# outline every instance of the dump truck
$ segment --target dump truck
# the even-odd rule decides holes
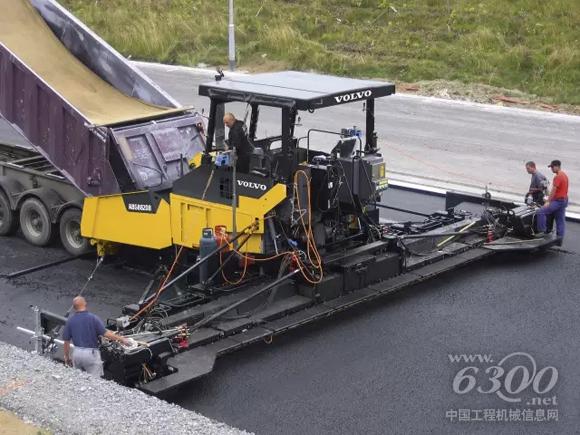
[[[64,248],[74,256],[89,251],[89,241],[79,233],[84,197],[147,189],[166,188],[187,171],[189,160],[203,148],[203,119],[197,112],[182,106],[54,0],[0,0],[0,115],[23,136],[17,143],[4,143],[0,150],[0,236],[12,235],[18,228],[29,242],[38,246],[49,245],[58,232]]]

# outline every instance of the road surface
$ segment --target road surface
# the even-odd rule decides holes
[[[529,184],[529,177],[524,169],[525,161],[536,160],[541,171],[551,178],[547,164],[554,159],[560,159],[571,180],[570,210],[580,211],[580,189],[575,189],[575,180],[580,180],[580,117],[576,116],[454,101],[401,94],[377,100],[375,106],[376,123],[382,152],[386,158],[391,177],[432,186],[451,184],[459,187],[463,185],[484,189],[486,185],[492,190],[514,194],[521,199]],[[140,68],[181,103],[208,111],[208,98],[197,96],[197,88],[200,83],[213,79],[213,75],[202,70],[145,63],[136,63]],[[362,103],[353,103],[320,110],[312,114],[301,112],[302,126],[297,132],[304,134],[308,128],[320,128],[334,130],[355,125],[364,126]],[[265,114],[266,130],[270,135],[279,134],[280,120],[272,112]],[[231,105],[240,118],[245,112],[245,106]],[[329,148],[329,137],[314,136]]]
[[[234,426],[261,434],[467,434],[516,434],[575,433],[580,425],[580,378],[577,360],[580,353],[578,312],[580,308],[577,273],[580,268],[580,224],[570,224],[563,252],[551,251],[544,254],[496,257],[407,290],[397,296],[384,299],[275,339],[271,345],[256,345],[218,360],[216,370],[208,377],[187,387],[171,399],[178,404]],[[14,330],[17,325],[32,326],[31,303],[59,313],[65,312],[94,265],[90,260],[79,260],[10,281],[0,278],[0,340],[30,348],[25,337]],[[473,366],[484,369],[515,352],[526,352],[534,358],[538,372],[545,367],[555,366],[559,376],[550,394],[530,396],[533,385],[524,390],[525,403],[509,403],[494,394],[483,394],[474,390],[462,396],[453,392],[453,379],[462,368]],[[86,294],[92,310],[103,317],[117,317],[121,305],[137,300],[148,277],[126,269],[107,264],[97,273]],[[65,255],[59,248],[32,248],[19,238],[0,238],[0,275]],[[479,411],[488,410],[529,410],[558,411],[558,421],[544,422],[451,421],[446,415],[460,409]],[[442,208],[442,198],[392,189],[384,193],[384,200],[391,204],[426,212]],[[494,363],[451,363],[448,354],[487,354]],[[535,397],[552,400],[555,395],[557,403],[543,406],[526,405]],[[492,385],[478,376],[481,388],[486,392]],[[518,388],[522,374],[514,377],[513,388]],[[512,358],[504,367],[511,368],[519,361]],[[388,217],[405,218],[394,213]],[[531,362],[522,362],[531,370]]]
[[[553,159],[560,159],[571,180],[570,204],[568,211],[580,215],[580,189],[575,189],[575,180],[580,180],[580,117],[576,116],[486,105],[401,94],[377,100],[375,109],[380,147],[387,161],[390,178],[404,184],[429,186],[442,189],[484,190],[486,186],[492,191],[508,198],[521,200],[529,184],[529,178],[524,169],[524,163],[529,160],[537,161],[540,171],[552,178],[546,165]],[[208,112],[209,99],[197,95],[198,84],[213,79],[214,73],[198,69],[137,62],[136,65],[181,103]],[[301,126],[297,128],[297,134],[302,137],[312,127],[339,131],[341,127],[364,126],[362,103],[354,103],[321,110],[313,114],[301,113]],[[259,131],[261,135],[280,135],[280,115],[273,110],[261,110],[262,122]],[[313,138],[318,149],[330,149],[336,142],[336,136],[315,134]],[[9,143],[22,141],[0,120],[0,139],[6,138]],[[225,108],[243,118],[247,106],[239,104],[232,104]]]

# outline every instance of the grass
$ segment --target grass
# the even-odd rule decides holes
[[[540,96],[548,101],[580,105],[580,0],[236,0],[237,54],[240,67],[248,69],[284,69],[313,70],[341,75],[384,78],[406,82],[441,79],[509,88]],[[188,65],[204,64],[227,65],[227,0],[60,0],[71,10],[124,55],[137,59]]]
[[[21,435],[50,435],[50,432],[27,423],[12,413],[4,410],[0,408],[0,435],[12,435],[16,434]]]

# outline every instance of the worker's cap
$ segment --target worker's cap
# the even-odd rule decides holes
[[[561,161],[559,160],[552,160],[550,164],[547,166],[549,167],[558,166],[556,167],[561,167]]]

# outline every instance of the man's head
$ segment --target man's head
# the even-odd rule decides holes
[[[86,311],[87,303],[84,297],[80,296],[76,296],[73,300],[73,307],[76,312],[82,311]]]
[[[228,128],[232,128],[236,120],[235,116],[231,113],[229,113],[229,112],[225,114],[223,119],[224,125],[228,127]]]
[[[535,162],[531,161],[527,161],[529,162],[526,162],[525,167],[528,174],[534,174],[536,171],[536,166]]]
[[[548,167],[550,167],[553,173],[557,173],[560,171],[561,167],[561,161],[559,160],[552,160],[552,161]]]

